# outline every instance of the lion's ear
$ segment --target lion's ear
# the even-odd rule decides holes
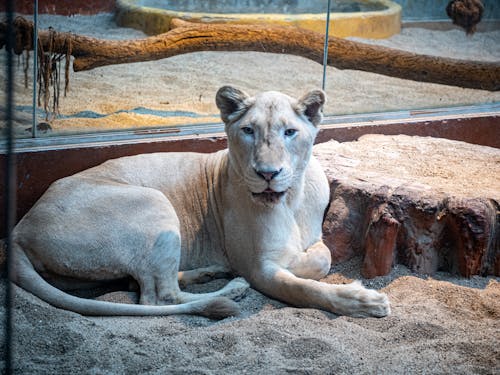
[[[234,121],[241,117],[248,108],[249,104],[247,100],[249,97],[247,94],[231,86],[222,86],[218,91],[216,95],[216,104],[220,111],[222,120],[226,123]]]
[[[309,92],[299,99],[297,106],[297,112],[307,117],[312,124],[316,126],[320,124],[323,117],[322,112],[323,106],[326,102],[326,94],[321,90],[317,89]]]

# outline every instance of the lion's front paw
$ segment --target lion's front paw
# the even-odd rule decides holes
[[[337,305],[339,311],[343,314],[355,317],[382,317],[390,315],[391,312],[389,300],[386,294],[373,290],[367,289],[358,281],[346,285],[340,286],[337,295],[340,299]]]

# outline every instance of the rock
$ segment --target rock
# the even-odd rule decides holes
[[[403,136],[365,135],[355,142],[342,143],[331,141],[314,146],[314,153],[324,168],[331,187],[331,202],[325,217],[323,229],[325,242],[331,250],[333,262],[337,263],[358,255],[364,256],[362,275],[369,278],[390,273],[393,263],[400,263],[419,273],[432,274],[438,271],[446,271],[468,277],[475,275],[500,275],[500,149],[437,138]]]

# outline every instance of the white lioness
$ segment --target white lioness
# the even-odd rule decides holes
[[[320,90],[311,91],[298,100],[277,92],[267,92],[251,97],[234,88],[226,86],[217,91],[216,102],[225,125],[229,149],[211,154],[181,153],[159,153],[120,158],[55,182],[16,227],[13,234],[15,263],[14,282],[52,305],[86,315],[162,315],[187,313],[219,318],[238,313],[238,305],[230,299],[242,295],[250,285],[262,293],[295,306],[316,308],[340,314],[383,317],[391,313],[386,295],[365,288],[358,282],[346,285],[333,285],[317,281],[329,273],[331,258],[330,251],[322,242],[322,218],[329,199],[329,186],[321,167],[311,153],[326,95]],[[61,289],[83,281],[108,281],[132,276],[140,286],[140,304],[120,304],[81,298],[65,293]],[[178,282],[194,282],[226,272],[238,276],[217,292],[194,294],[181,291]]]

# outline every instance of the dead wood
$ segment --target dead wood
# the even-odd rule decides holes
[[[173,20],[171,30],[166,33],[142,39],[113,41],[60,32],[56,33],[54,45],[63,48],[68,45],[72,46],[71,54],[74,58],[73,67],[74,71],[83,71],[106,65],[147,61],[166,58],[177,55],[202,51],[252,51],[290,54],[304,57],[322,64],[324,38],[322,34],[294,27],[258,25],[204,24]],[[500,90],[500,62],[488,62],[468,61],[418,54],[331,37],[329,42],[328,65],[341,69],[354,69],[411,80],[444,84],[462,87],[495,91]],[[16,32],[18,45],[23,45],[21,36],[26,34],[25,25],[31,23],[26,20],[22,23],[16,20]],[[50,31],[40,30],[39,35],[41,45],[46,49],[50,40]],[[6,25],[0,28],[0,48],[4,45]],[[30,48],[30,43],[24,43],[24,48]],[[66,53],[66,50],[54,52]],[[15,51],[20,54],[18,46]]]

